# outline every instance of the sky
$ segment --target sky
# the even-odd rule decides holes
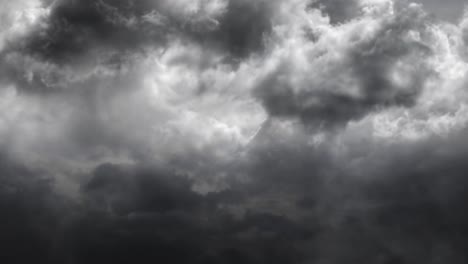
[[[403,0],[21,0],[0,2],[0,263],[89,264],[164,263],[217,264],[333,264],[356,263],[383,264],[460,264],[468,262],[468,177],[468,92],[468,17],[462,0],[421,0],[417,3]]]
[[[463,0],[447,0],[443,1],[435,0],[419,0],[416,2],[422,3],[429,12],[433,13],[442,19],[447,20],[451,22],[457,22],[462,17],[464,10],[466,2]]]

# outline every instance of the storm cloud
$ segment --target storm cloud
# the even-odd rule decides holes
[[[468,14],[458,14],[463,4],[453,0],[444,7],[434,1],[364,0],[253,0],[159,0],[129,1],[48,0],[0,1],[0,212],[0,258],[3,263],[247,263],[309,263],[330,264],[353,263],[399,264],[408,263],[466,263],[468,240],[466,178],[468,103]]]

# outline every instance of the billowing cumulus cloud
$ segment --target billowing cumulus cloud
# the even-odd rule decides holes
[[[431,78],[430,60],[432,51],[430,46],[432,41],[425,16],[418,6],[403,7],[403,9],[393,8],[389,3],[364,5],[363,8],[376,9],[367,11],[363,17],[340,26],[317,25],[312,21],[304,25],[304,30],[315,32],[317,40],[311,40],[306,34],[289,36],[285,41],[289,44],[279,49],[273,56],[278,56],[275,67],[259,89],[258,93],[266,108],[272,115],[297,117],[318,126],[327,126],[358,119],[377,108],[396,106],[410,106],[415,103],[427,80]]]
[[[468,152],[467,139],[468,30],[466,15],[457,21],[446,21],[446,11],[432,1],[362,0],[252,0],[152,0],[136,1],[40,0],[0,2],[0,161],[1,258],[4,263],[302,263],[466,263],[467,233],[465,159]]]

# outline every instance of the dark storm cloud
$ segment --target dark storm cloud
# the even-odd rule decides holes
[[[32,261],[39,263],[53,263],[55,251],[55,240],[59,238],[60,234],[58,232],[61,228],[63,218],[67,215],[68,211],[72,207],[59,195],[55,195],[52,185],[53,181],[45,172],[38,170],[29,168],[18,163],[3,152],[0,155],[0,210],[2,213],[0,228],[2,235],[0,239],[0,246],[2,249],[0,255],[1,261],[7,263],[27,263]]]
[[[327,264],[360,263],[391,264],[466,263],[468,235],[466,161],[466,75],[468,68],[458,53],[466,26],[441,25],[415,5],[392,6],[390,0],[343,1],[339,0],[307,1],[188,0],[158,1],[61,1],[46,1],[50,9],[39,11],[33,8],[18,18],[0,49],[0,218],[0,263],[70,263],[74,264],[113,263],[314,263]],[[21,29],[20,21],[41,12],[31,28]],[[22,11],[24,5],[12,6]]]
[[[425,60],[431,56],[430,37],[427,27],[425,14],[417,8],[404,8],[393,15],[378,22],[378,30],[369,37],[360,39],[361,31],[353,31],[350,42],[343,51],[327,47],[319,56],[304,54],[309,55],[307,69],[302,68],[300,73],[296,73],[294,62],[287,61],[279,66],[277,70],[271,73],[257,91],[258,97],[262,100],[265,107],[271,116],[288,117],[296,117],[315,127],[328,127],[341,126],[351,120],[358,120],[375,110],[395,106],[411,107],[415,103],[424,87],[427,80],[431,78],[431,71],[426,64]],[[407,38],[411,31],[421,35],[421,40]],[[342,52],[342,58],[336,60],[325,56]],[[347,42],[348,36],[344,36],[340,41]],[[327,45],[325,39],[322,44]],[[316,78],[311,79],[308,74]]]
[[[349,260],[366,263],[436,263],[440,262],[463,263],[466,259],[466,242],[468,238],[466,219],[466,197],[465,189],[468,183],[463,174],[467,168],[463,161],[467,151],[463,130],[446,138],[435,137],[419,142],[390,145],[381,148],[379,143],[361,142],[359,148],[369,148],[365,151],[352,152],[340,158],[326,150],[334,148],[333,144],[319,148],[294,145],[294,141],[286,143],[283,147],[270,145],[255,153],[254,174],[255,180],[243,188],[253,190],[248,196],[252,200],[256,200],[256,205],[251,210],[274,210],[286,212],[288,216],[303,220],[302,225],[316,231],[314,236],[308,241],[307,250],[311,252],[310,260],[326,263],[345,263]],[[289,147],[296,150],[297,157],[288,152]],[[286,207],[276,206],[281,203],[291,203]],[[269,136],[262,134],[261,139]]]
[[[468,183],[463,176],[466,166],[462,159],[467,147],[459,142],[465,137],[461,133],[450,140],[438,139],[432,143],[407,145],[402,152],[398,146],[390,153],[383,151],[363,159],[363,164],[379,158],[381,165],[368,167],[357,178],[354,171],[341,170],[330,155],[322,155],[323,162],[298,165],[300,161],[285,151],[271,152],[271,146],[253,153],[259,159],[271,159],[282,162],[256,162],[255,182],[234,184],[230,192],[240,189],[247,199],[236,199],[235,204],[249,208],[242,217],[235,217],[225,205],[232,204],[223,193],[202,195],[191,190],[192,182],[186,176],[148,166],[136,166],[105,164],[98,166],[82,186],[83,205],[76,205],[55,194],[49,181],[34,180],[40,173],[3,159],[2,167],[2,206],[9,212],[4,223],[3,248],[8,248],[8,263],[21,263],[33,257],[41,263],[62,263],[67,260],[76,263],[126,263],[152,261],[173,261],[179,263],[302,263],[307,260],[338,264],[348,260],[376,263],[425,263],[436,260],[444,262],[461,263],[466,259],[466,196],[463,190]],[[312,202],[298,205],[295,213],[283,214],[292,208],[275,207],[273,203],[303,201],[306,197]],[[304,185],[306,175],[312,179],[319,177],[323,180],[311,184],[307,189]],[[321,151],[304,145],[302,149],[310,154],[320,155]],[[256,206],[248,203],[253,200],[261,201]],[[24,239],[30,244],[18,243]],[[268,201],[262,206],[261,199]]]
[[[35,33],[26,40],[25,51],[40,55],[46,59],[59,62],[68,62],[79,59],[84,55],[99,51],[95,49],[108,49],[114,52],[123,52],[140,48],[146,43],[163,43],[170,28],[146,22],[141,18],[146,10],[152,10],[151,1],[140,1],[136,3],[127,1],[72,1],[65,0],[54,2],[50,15],[47,19],[47,28],[42,32]]]
[[[134,212],[159,212],[176,211],[180,210],[187,213],[193,210],[199,210],[202,203],[202,196],[191,191],[191,181],[180,176],[172,175],[168,172],[160,172],[153,170],[138,168],[135,169],[122,167],[110,164],[105,164],[97,168],[94,172],[93,178],[83,187],[83,191],[98,204],[102,204],[104,209],[114,210],[119,214],[128,214]]]
[[[264,47],[264,40],[271,31],[272,29],[272,23],[271,18],[274,6],[276,1],[255,1],[239,0],[237,1],[229,1],[226,14],[220,19],[218,28],[214,34],[215,41],[223,43],[223,44],[228,51],[236,57],[245,57],[251,53],[261,51]]]
[[[431,143],[418,143],[382,153],[375,153],[373,157],[369,157],[367,161],[385,159],[389,162],[364,171],[375,178],[364,183],[362,188],[357,189],[358,193],[354,194],[356,204],[349,206],[347,220],[343,222],[345,228],[350,225],[360,229],[365,238],[361,241],[362,245],[378,244],[394,254],[401,263],[423,263],[440,262],[462,263],[466,261],[465,246],[467,237],[466,228],[466,195],[463,190],[468,183],[463,175],[467,168],[462,160],[466,153],[466,144],[462,143],[463,139],[462,132],[451,139],[433,139]],[[372,162],[371,168],[377,163]]]
[[[40,263],[119,263],[152,262],[157,261],[183,263],[236,263],[240,261],[244,263],[296,263],[304,258],[304,253],[295,245],[310,238],[312,233],[308,229],[280,215],[253,212],[239,219],[220,207],[222,200],[213,200],[213,196],[203,196],[191,190],[191,181],[181,175],[175,175],[158,169],[108,164],[102,164],[95,169],[89,181],[82,186],[83,204],[67,203],[68,198],[55,194],[51,182],[41,182],[32,178],[38,176],[37,171],[33,171],[2,159],[2,169],[1,209],[9,212],[3,219],[1,227],[4,230],[1,243],[3,249],[2,260],[11,263],[22,263],[33,261]],[[22,183],[12,182],[14,177]]]
[[[50,13],[40,19],[41,25],[12,43],[8,44],[0,53],[0,81],[5,84],[15,84],[17,89],[40,94],[60,91],[72,87],[87,87],[105,71],[119,74],[119,70],[125,69],[155,50],[163,52],[173,46],[174,42],[191,43],[224,56],[227,61],[237,65],[251,54],[264,52],[265,40],[272,29],[271,19],[277,2],[257,1],[229,1],[217,0],[205,1],[201,0],[191,3],[197,6],[197,11],[184,10],[188,4],[183,1],[179,3],[168,1],[95,1],[82,0],[78,1],[62,0],[47,4]],[[209,10],[210,5],[216,6]]]
[[[219,207],[224,201],[217,199],[213,200],[213,196],[203,196],[191,190],[192,182],[183,176],[148,168],[119,166],[105,163],[96,169],[90,181],[82,189],[87,202],[99,214],[88,214],[81,219],[72,230],[72,254],[76,263],[99,263],[113,261],[120,263],[127,263],[137,261],[158,261],[184,263],[231,263],[239,261],[245,263],[272,263],[295,262],[301,258],[299,250],[294,246],[290,246],[284,239],[299,242],[307,238],[303,228],[281,216],[253,213],[240,220],[235,218],[228,212]],[[273,254],[271,250],[278,251]]]
[[[84,59],[91,59],[95,56],[100,57],[103,52],[120,53],[140,51],[148,47],[164,47],[174,38],[186,38],[199,41],[204,45],[222,49],[236,57],[244,57],[253,52],[261,50],[264,36],[272,28],[269,19],[272,4],[262,1],[229,1],[224,9],[214,14],[198,14],[208,5],[207,1],[198,1],[190,4],[198,4],[201,9],[195,12],[183,12],[175,8],[188,8],[189,3],[181,2],[179,7],[171,6],[178,4],[167,1],[91,1],[85,0],[75,1],[63,0],[54,2],[52,6],[51,13],[47,19],[47,28],[33,34],[25,40],[24,51],[41,57],[47,60],[60,63],[76,63]]]

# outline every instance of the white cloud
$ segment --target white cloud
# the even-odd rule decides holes
[[[29,33],[35,26],[39,26],[41,19],[48,15],[48,9],[42,6],[42,2],[39,0],[26,0],[12,1],[2,0],[0,3],[0,51],[4,49],[8,42],[12,42],[16,39]]]

